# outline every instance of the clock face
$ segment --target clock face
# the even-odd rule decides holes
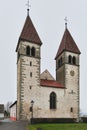
[[[72,69],[70,72],[71,77],[72,75],[73,77],[75,73]]]

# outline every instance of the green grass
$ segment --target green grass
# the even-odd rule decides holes
[[[72,123],[74,124],[44,124],[30,125],[28,126],[28,130],[37,130],[37,128],[42,128],[42,130],[87,130],[87,124],[85,123],[76,123],[78,124],[74,123],[76,124]]]

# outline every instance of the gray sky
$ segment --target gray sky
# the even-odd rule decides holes
[[[30,16],[36,28],[43,43],[42,48],[42,53],[41,58],[42,56],[41,65],[41,72],[47,69],[49,70],[51,74],[55,77],[55,61],[54,59],[56,54],[62,37],[65,29],[64,20],[64,19],[67,15],[68,19],[68,28],[71,33],[81,52],[82,53],[80,57],[80,106],[81,110],[83,113],[87,113],[87,100],[86,102],[87,96],[87,74],[86,70],[87,64],[87,16],[87,0],[30,0],[30,6],[31,4],[30,12]],[[27,0],[0,0],[0,103],[5,103],[9,101],[15,101],[16,99],[16,69],[16,55],[15,51],[18,39],[21,32],[27,15],[26,6]]]

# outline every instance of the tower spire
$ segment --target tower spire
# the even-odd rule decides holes
[[[68,20],[66,16],[64,20],[65,20],[65,29],[67,29],[67,24]]]
[[[26,6],[28,7],[27,10],[27,14],[29,17],[29,9],[30,11],[29,6],[30,8],[29,0],[28,0]]]

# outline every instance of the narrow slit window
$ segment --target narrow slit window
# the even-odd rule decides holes
[[[30,72],[30,77],[32,77],[32,72]]]
[[[32,62],[30,60],[30,66],[32,66]]]
[[[30,86],[30,89],[32,89],[32,86]]]
[[[71,106],[70,111],[71,112],[73,112],[73,108]]]

